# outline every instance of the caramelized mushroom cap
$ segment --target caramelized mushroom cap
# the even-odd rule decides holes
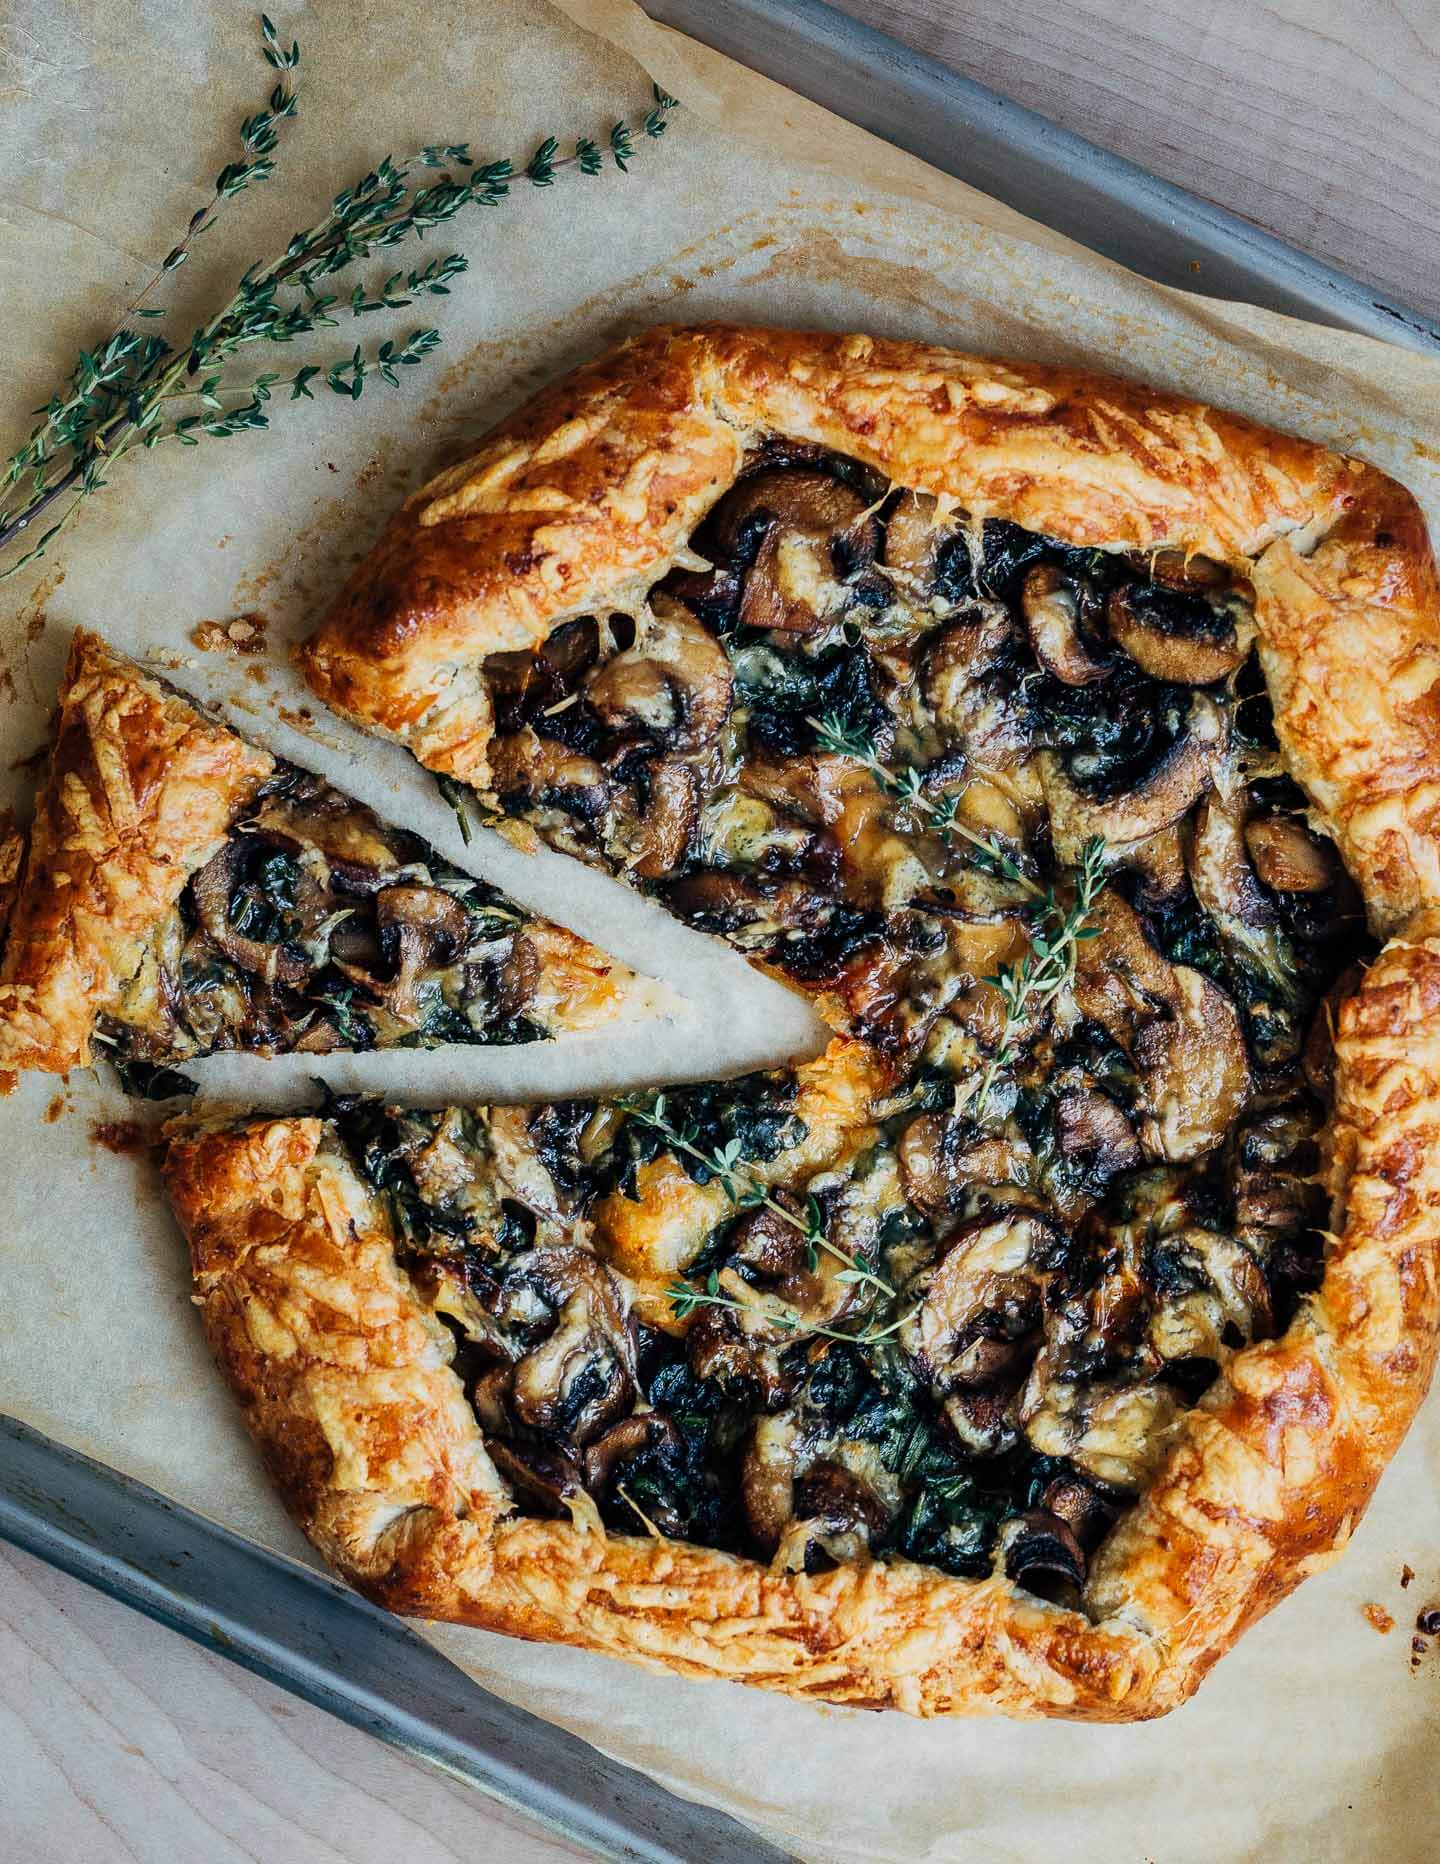
[[[501,798],[517,797],[557,806],[588,821],[602,816],[608,802],[608,787],[604,771],[596,761],[527,726],[518,731],[498,736],[492,740],[489,751],[493,787]]]
[[[940,1261],[917,1276],[907,1292],[916,1302],[898,1331],[900,1345],[938,1394],[991,1385],[1004,1378],[1014,1385],[1029,1355],[1026,1344],[1040,1323],[1046,1263],[1058,1242],[1053,1228],[1043,1217],[1017,1210],[1003,1215],[978,1217],[959,1229]]]
[[[1006,1138],[967,1136],[962,1123],[937,1113],[919,1116],[905,1131],[898,1148],[901,1176],[907,1195],[929,1213],[942,1213],[958,1209],[970,1186],[977,1184],[1011,1184],[1023,1182],[1028,1158],[1023,1148]]]
[[[830,475],[802,470],[771,470],[743,479],[721,502],[713,521],[716,540],[728,555],[754,536],[751,526],[763,525],[763,540],[747,574],[738,618],[748,627],[800,634],[812,633],[848,606],[846,579],[859,566],[873,560],[879,547],[879,524],[859,493]]]
[[[1196,1159],[1219,1144],[1251,1098],[1253,1082],[1240,1020],[1232,1000],[1203,974],[1186,966],[1173,966],[1176,996],[1171,1013],[1154,1017],[1142,1026],[1135,1042],[1135,1058],[1145,1085],[1147,1115],[1141,1140],[1152,1155],[1175,1163]]]
[[[587,702],[604,724],[617,731],[639,730],[674,752],[694,752],[714,738],[730,713],[734,680],[724,649],[684,604],[658,593],[652,599],[651,612],[632,646],[600,663],[586,675],[583,688]]]
[[[1246,847],[1261,881],[1275,892],[1321,892],[1335,883],[1339,868],[1333,849],[1293,818],[1275,815],[1251,817],[1244,829]]]
[[[1073,1605],[1084,1585],[1087,1565],[1085,1555],[1069,1523],[1048,1509],[1034,1509],[1006,1523],[1001,1535],[1007,1578],[1049,1602]]]
[[[238,933],[230,924],[230,903],[249,851],[242,841],[231,838],[193,877],[191,884],[197,917],[209,941],[225,956],[242,969],[272,983],[301,984],[315,968],[307,958],[281,945],[259,941]]]
[[[1133,583],[1113,590],[1107,602],[1106,621],[1111,638],[1148,676],[1174,684],[1201,686],[1220,680],[1240,666],[1249,645],[1241,641],[1233,619],[1200,600]]]
[[[1079,599],[1073,586],[1056,565],[1042,562],[1033,565],[1026,573],[1021,588],[1020,605],[1033,652],[1045,670],[1066,685],[1085,686],[1108,677],[1112,662],[1093,653],[1082,633]]]
[[[1058,859],[1068,864],[1078,863],[1085,841],[1097,835],[1113,846],[1145,840],[1179,820],[1209,787],[1218,758],[1223,754],[1229,734],[1225,716],[1207,695],[1197,692],[1191,699],[1184,726],[1177,738],[1136,785],[1111,798],[1090,796],[1073,781],[1059,757],[1047,751],[1040,760],[1042,780],[1050,812],[1052,838]]]
[[[939,518],[937,500],[929,494],[906,489],[887,518],[883,560],[886,566],[898,572],[911,593],[928,594],[935,578],[939,553],[942,546],[959,534],[954,521]]]
[[[677,759],[666,759],[648,767],[643,796],[628,787],[615,807],[615,831],[627,868],[642,880],[659,880],[674,871],[684,860],[698,821],[699,783],[693,768]]]

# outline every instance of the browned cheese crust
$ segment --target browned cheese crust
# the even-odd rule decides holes
[[[1440,897],[1440,588],[1422,517],[1411,495],[1372,466],[1173,395],[1086,372],[990,361],[896,340],[712,326],[649,331],[554,385],[406,503],[300,655],[310,685],[336,710],[407,743],[425,765],[484,788],[491,721],[478,663],[491,652],[534,646],[567,618],[638,603],[738,474],[748,438],[766,432],[819,444],[862,461],[899,484],[1081,547],[1198,552],[1248,574],[1278,731],[1292,772],[1324,811],[1381,933],[1398,929],[1422,900]]]
[[[21,877],[11,877],[14,905],[0,973],[0,1069],[60,1072],[89,1063],[95,1019],[139,967],[147,941],[176,902],[190,874],[208,860],[273,767],[273,760],[150,679],[91,632],[77,630],[62,683],[59,723]]]
[[[1440,1230],[1440,591],[1422,520],[1411,497],[1374,468],[1193,403],[1100,377],[869,339],[718,328],[652,331],[555,386],[408,503],[302,655],[313,688],[339,710],[405,741],[426,764],[484,786],[490,713],[477,668],[487,652],[533,645],[568,617],[640,602],[738,472],[749,436],[775,432],[847,453],[902,484],[1080,546],[1195,551],[1242,569],[1252,582],[1265,671],[1288,764],[1333,832],[1388,946],[1338,1016],[1335,1107],[1325,1149],[1334,1228],[1322,1285],[1283,1336],[1240,1350],[1181,1425],[1156,1479],[1097,1555],[1079,1612],[1044,1603],[1000,1576],[972,1583],[898,1560],[846,1563],[813,1577],[670,1541],[605,1534],[512,1514],[441,1336],[397,1263],[385,1218],[313,1120],[178,1137],[165,1174],[190,1245],[209,1340],[297,1521],[340,1571],[385,1606],[830,1701],[935,1715],[984,1712],[1116,1721],[1159,1715],[1186,1698],[1244,1628],[1342,1549],[1427,1388],[1436,1351]]]
[[[663,1539],[621,1537],[511,1514],[439,1325],[397,1264],[387,1223],[347,1162],[323,1151],[321,1122],[301,1119],[179,1137],[168,1150],[166,1188],[191,1245],[198,1298],[209,1341],[295,1519],[325,1557],[371,1598],[393,1610],[607,1652],[648,1665],[748,1682],[798,1696],[930,1715],[984,1713],[1116,1721],[1156,1716],[1184,1700],[1245,1627],[1341,1551],[1427,1387],[1435,1358],[1440,1171],[1440,936],[1394,942],[1340,1014],[1330,1188],[1345,1217],[1319,1293],[1284,1337],[1244,1349],[1185,1422],[1153,1485],[1103,1547],[1079,1613],[1043,1603],[1001,1576],[970,1583],[903,1561],[849,1562],[814,1577]]]

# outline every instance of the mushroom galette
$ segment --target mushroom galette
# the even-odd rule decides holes
[[[303,653],[315,690],[562,848],[610,868],[807,992],[839,1033],[822,1059],[795,1070],[605,1102],[437,1114],[339,1101],[323,1117],[181,1130],[166,1163],[210,1338],[300,1522],[338,1568],[384,1604],[821,1698],[914,1710],[1137,1718],[1173,1707],[1248,1624],[1342,1547],[1429,1383],[1440,1307],[1440,841],[1440,592],[1422,521],[1410,496],[1370,466],[1134,384],[869,339],[720,329],[649,332],[552,389],[409,502]]]
[[[27,850],[13,828],[7,845],[14,877],[0,966],[0,1070],[66,1071],[101,1054],[116,1064],[126,1088],[158,1099],[193,1089],[173,1065],[221,1050],[273,1053],[527,1041],[659,1007],[664,993],[570,932],[533,915],[320,779],[247,742],[86,631],[77,631],[61,688],[57,731]]]

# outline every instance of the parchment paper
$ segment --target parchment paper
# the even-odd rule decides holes
[[[40,742],[70,627],[82,620],[134,651],[166,654],[181,683],[238,707],[236,724],[345,783],[466,860],[452,820],[405,758],[326,719],[309,728],[284,654],[401,495],[542,382],[622,331],[659,319],[720,317],[869,330],[1137,373],[1365,455],[1407,482],[1440,519],[1440,369],[1398,348],[1152,287],[647,20],[623,0],[471,1],[441,10],[420,0],[323,0],[280,19],[305,45],[303,108],[275,181],[241,200],[179,278],[179,333],[252,257],[275,248],[381,154],[444,138],[523,156],[543,135],[588,133],[644,100],[636,56],[691,107],[626,178],[574,179],[443,231],[430,250],[464,249],[474,266],[453,297],[395,316],[395,328],[442,322],[446,348],[400,390],[278,411],[273,431],[123,464],[49,564],[0,590],[0,747],[7,765]],[[726,1805],[814,1859],[1425,1859],[1435,1856],[1440,1651],[1410,1666],[1413,1614],[1440,1597],[1440,1408],[1432,1402],[1404,1448],[1346,1559],[1244,1639],[1193,1703],[1165,1722],[1120,1730],[995,1723],[933,1724],[806,1707],[737,1688],[653,1677],[606,1659],[439,1628],[428,1635],[481,1681],[693,1796]],[[1,298],[8,359],[0,431],[8,449],[82,344],[102,334],[231,156],[232,127],[267,86],[249,4],[119,8],[87,0],[14,0],[0,22]],[[0,1234],[0,1406],[272,1546],[305,1559],[208,1364],[190,1306],[182,1250],[145,1164],[94,1145],[91,1124],[135,1113],[102,1079],[76,1074],[64,1086],[33,1076],[1,1111],[9,1217]],[[775,1061],[815,1041],[807,1010],[600,877],[550,856],[519,857],[487,838],[469,852],[514,892],[680,987],[697,1013],[619,1037],[397,1064],[416,1097],[522,1095]],[[195,623],[257,612],[268,622],[268,659],[245,663],[196,652]],[[280,1104],[296,1089],[294,1068],[230,1061],[206,1073],[210,1090]],[[335,332],[328,356],[386,331],[374,321]],[[1370,1601],[1399,1621],[1381,1637],[1361,1613]]]

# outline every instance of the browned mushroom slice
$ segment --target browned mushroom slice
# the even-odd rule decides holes
[[[1072,1221],[1114,1177],[1141,1164],[1141,1146],[1129,1118],[1115,1102],[1092,1084],[1077,1082],[1063,1087],[1055,1099],[1056,1151],[1066,1171],[1050,1175],[1049,1192],[1062,1217]]]
[[[1135,910],[1112,889],[1102,893],[1090,917],[1098,936],[1079,945],[1073,996],[1083,1017],[1100,1024],[1119,1045],[1128,1048],[1139,1025],[1176,1001],[1175,969],[1151,943]]]
[[[977,1219],[961,1228],[939,1263],[921,1272],[906,1292],[916,1303],[898,1331],[899,1344],[938,1395],[1001,1386],[1014,1390],[1023,1375],[1041,1319],[1047,1264],[1058,1242],[1054,1230],[1042,1217],[1019,1211]],[[1006,1441],[1014,1441],[1014,1429],[1005,1430]]]
[[[973,765],[982,770],[1005,770],[1025,756],[1031,745],[1031,731],[1025,711],[1017,706],[1010,682],[997,676],[997,663],[1015,639],[1015,622],[1004,604],[988,600],[969,602],[926,644],[921,672],[923,692],[940,725]]]
[[[631,647],[601,663],[586,676],[583,689],[589,705],[606,725],[620,731],[640,729],[676,752],[693,752],[712,740],[729,715],[734,686],[729,661],[719,644],[684,604],[658,594],[653,599],[651,614]]]
[[[1074,686],[1088,685],[1103,679],[1111,672],[1111,662],[1092,653],[1082,634],[1079,599],[1073,586],[1055,564],[1037,563],[1027,571],[1021,589],[1021,607],[1031,646],[1041,665],[1063,684]]]
[[[1232,1181],[1235,1197],[1235,1225],[1237,1233],[1260,1243],[1276,1236],[1320,1224],[1324,1217],[1325,1193],[1319,1179],[1319,1109],[1302,1098],[1257,1111],[1236,1129],[1233,1139]]]
[[[892,1516],[883,1501],[851,1471],[827,1460],[821,1460],[796,1479],[793,1492],[795,1520],[783,1535],[774,1555],[774,1566],[785,1571],[814,1571],[818,1555],[839,1565],[866,1557],[872,1544],[886,1529]]]
[[[1246,848],[1262,882],[1276,892],[1322,892],[1335,883],[1339,868],[1333,849],[1310,832],[1302,823],[1285,816],[1254,816],[1245,825]]]
[[[307,957],[284,946],[255,940],[236,931],[230,921],[232,897],[242,875],[248,852],[242,841],[230,840],[194,876],[190,884],[197,917],[206,935],[215,948],[243,970],[269,982],[295,985],[303,982],[315,967]]]
[[[686,1353],[691,1368],[701,1379],[713,1379],[731,1393],[753,1390],[763,1405],[770,1409],[786,1401],[795,1386],[796,1376],[783,1366],[775,1344],[743,1334],[731,1309],[708,1307],[694,1317],[686,1333]]]
[[[729,556],[753,536],[753,527],[763,527],[763,540],[747,574],[740,609],[740,621],[751,628],[810,634],[844,611],[850,601],[845,579],[861,564],[874,560],[879,544],[879,526],[860,495],[837,479],[819,472],[774,470],[759,473],[741,481],[716,510],[714,532],[721,549]]]
[[[579,1469],[571,1458],[558,1451],[527,1442],[490,1438],[485,1445],[499,1473],[525,1501],[529,1509],[548,1517],[563,1517],[568,1514],[575,1524],[591,1531],[602,1531],[599,1516],[580,1479]]]
[[[1213,793],[1203,801],[1195,814],[1187,864],[1196,899],[1213,920],[1225,944],[1253,961],[1277,989],[1282,1004],[1293,1005],[1297,988],[1293,951],[1286,936],[1278,928],[1275,909],[1261,888],[1249,861],[1243,803],[1239,797],[1225,798]]]
[[[393,976],[381,979],[349,962],[336,961],[336,967],[359,985],[401,1023],[415,1023],[425,1014],[417,989],[425,969],[450,964],[467,943],[472,922],[465,908],[454,896],[440,888],[409,884],[385,889],[375,896],[375,914],[381,957],[392,966]]]
[[[795,1516],[795,1464],[801,1428],[792,1412],[759,1417],[755,1424],[742,1461],[740,1481],[741,1500],[750,1534],[763,1552],[773,1552]]]
[[[675,870],[686,856],[698,819],[699,784],[693,768],[677,759],[665,759],[647,768],[642,788],[629,786],[615,805],[612,853],[618,853],[627,868],[642,880],[660,880]]]
[[[1171,1011],[1145,1022],[1135,1040],[1135,1060],[1143,1079],[1147,1112],[1140,1137],[1150,1155],[1176,1163],[1196,1159],[1219,1144],[1250,1098],[1253,1083],[1239,1016],[1229,997],[1201,973],[1178,964],[1172,968],[1176,995]]]
[[[1045,1509],[1034,1509],[1003,1524],[999,1541],[1007,1577],[1030,1592],[1053,1603],[1074,1604],[1085,1581],[1087,1560],[1070,1524],[1058,1515]]]
[[[1115,1503],[1092,1484],[1076,1474],[1063,1474],[1054,1478],[1046,1487],[1041,1498],[1043,1508],[1065,1523],[1086,1555],[1092,1554],[1116,1519],[1117,1509]]]
[[[936,499],[930,494],[906,490],[888,516],[883,561],[888,568],[898,573],[898,579],[907,593],[922,596],[930,595],[936,579],[942,548],[960,539],[961,534],[954,519],[941,517]]]
[[[1086,840],[1098,836],[1114,847],[1145,840],[1178,820],[1209,787],[1218,758],[1223,754],[1229,733],[1224,712],[1205,694],[1193,694],[1183,727],[1174,741],[1138,783],[1117,795],[1097,799],[1078,787],[1057,755],[1045,752],[1040,759],[1043,786],[1050,811],[1052,840],[1058,860],[1071,865],[1078,863]]]
[[[1143,566],[1147,570],[1151,581],[1164,587],[1192,594],[1214,596],[1232,586],[1232,573],[1226,565],[1204,555],[1171,548],[1156,551]]]
[[[582,1447],[600,1435],[630,1407],[635,1393],[634,1348],[620,1288],[611,1272],[597,1259],[578,1247],[535,1250],[523,1263],[522,1273],[558,1312],[553,1332],[515,1367],[510,1405],[523,1424]]]
[[[555,805],[588,821],[603,814],[609,797],[605,773],[596,761],[526,727],[519,731],[495,737],[489,750],[493,786],[502,799],[521,798],[528,801]]]
[[[1241,640],[1233,616],[1203,600],[1156,587],[1131,584],[1113,590],[1107,603],[1106,620],[1111,639],[1150,677],[1175,684],[1199,686],[1214,683],[1240,667],[1249,645]]]
[[[1122,867],[1138,876],[1137,899],[1143,909],[1155,911],[1182,901],[1189,887],[1186,840],[1182,824],[1174,824],[1146,840],[1132,845],[1124,851]]]
[[[822,1247],[812,1252],[805,1232],[766,1206],[741,1215],[729,1237],[730,1257],[760,1279],[761,1288],[777,1297],[792,1318],[783,1319],[763,1307],[748,1308],[738,1319],[743,1332],[772,1343],[794,1336],[794,1315],[809,1327],[832,1326],[856,1301],[856,1284],[842,1279],[849,1263]],[[775,1199],[798,1212],[798,1201],[782,1190]]]
[[[1022,1184],[1026,1179],[1030,1158],[1023,1144],[999,1137],[966,1137],[964,1123],[938,1114],[925,1114],[913,1121],[900,1140],[898,1151],[901,1175],[906,1193],[915,1203],[932,1214],[957,1211],[973,1184]]]

